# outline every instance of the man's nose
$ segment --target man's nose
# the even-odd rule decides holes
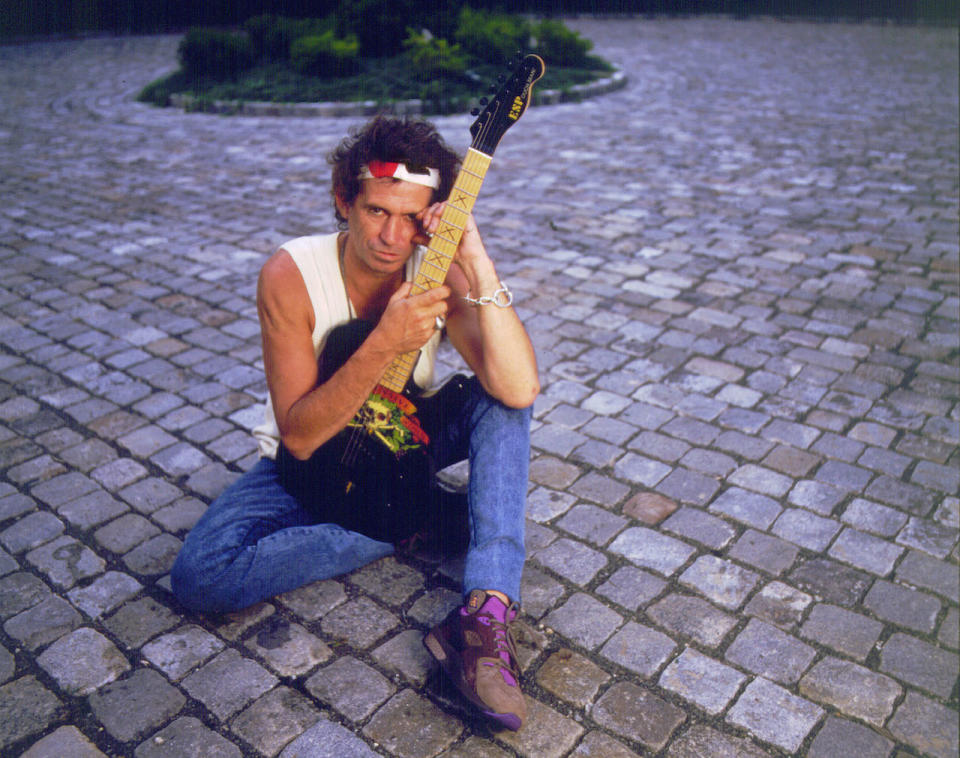
[[[386,244],[394,245],[403,242],[406,228],[403,217],[399,216],[391,216],[386,219],[381,229],[381,237]]]

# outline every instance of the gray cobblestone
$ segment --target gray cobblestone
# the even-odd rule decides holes
[[[38,756],[128,753],[138,758],[280,754],[559,758],[653,752],[673,757],[957,755],[958,546],[958,379],[956,36],[952,29],[921,25],[779,23],[718,17],[592,19],[567,19],[627,74],[626,86],[604,99],[530,109],[489,178],[477,214],[498,270],[512,285],[537,350],[543,391],[535,406],[532,462],[521,653],[531,714],[523,733],[493,735],[441,686],[419,637],[458,602],[463,561],[400,556],[222,617],[191,617],[170,598],[168,572],[181,540],[211,500],[257,459],[251,437],[266,394],[254,302],[257,269],[284,238],[323,231],[324,160],[351,120],[331,114],[300,130],[263,109],[236,119],[146,106],[131,95],[176,61],[176,36],[35,41],[1,47],[0,170],[5,178],[0,236],[0,613],[11,651],[0,657],[0,752]],[[66,694],[97,679],[63,654],[48,674],[37,658],[84,638],[86,628],[119,648],[132,670],[87,666],[115,677],[86,698]],[[819,653],[797,682],[790,654],[780,655],[782,686],[725,657],[745,653],[757,628],[767,633],[754,647]],[[451,145],[466,144],[461,115],[435,119]],[[518,186],[536,187],[537,202],[516,204]],[[622,181],[623,166],[643,164],[642,181]],[[459,370],[453,349],[443,346],[442,367]],[[99,639],[73,657],[93,662]],[[353,709],[346,701],[360,691],[370,697]]]

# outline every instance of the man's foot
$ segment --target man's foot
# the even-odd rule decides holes
[[[446,620],[429,632],[423,642],[465,697],[478,707],[483,713],[503,726],[515,731],[520,729],[526,717],[526,706],[520,687],[515,643],[509,626],[517,615],[517,604],[506,605],[500,599],[481,590],[473,590],[466,605],[453,611]]]

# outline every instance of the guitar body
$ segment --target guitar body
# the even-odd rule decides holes
[[[400,395],[382,387],[377,388],[348,426],[322,446],[306,462],[295,459],[282,444],[277,458],[282,485],[322,522],[335,523],[379,540],[395,542],[411,535],[423,527],[428,517],[436,465],[429,444],[429,433],[438,428],[441,414],[454,411],[466,400],[469,390],[463,377],[457,375],[433,395],[421,398],[412,378]],[[367,337],[374,325],[359,319],[331,330],[319,360],[319,383],[324,383],[339,369]]]

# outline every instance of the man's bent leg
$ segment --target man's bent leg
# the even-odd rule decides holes
[[[314,524],[309,515],[279,483],[275,462],[262,458],[257,464],[227,489],[208,509],[188,535],[171,572],[172,589],[179,600],[192,611],[225,612],[238,610],[275,595],[315,581],[341,575],[393,552],[392,544],[376,541],[333,524]]]
[[[521,578],[525,556],[524,537],[526,496],[528,484],[530,444],[529,440],[532,409],[510,409],[484,393],[471,415],[472,427],[469,446],[470,470],[468,493],[470,524],[470,538],[464,570],[463,589],[465,595],[474,590],[497,590],[519,603]]]

